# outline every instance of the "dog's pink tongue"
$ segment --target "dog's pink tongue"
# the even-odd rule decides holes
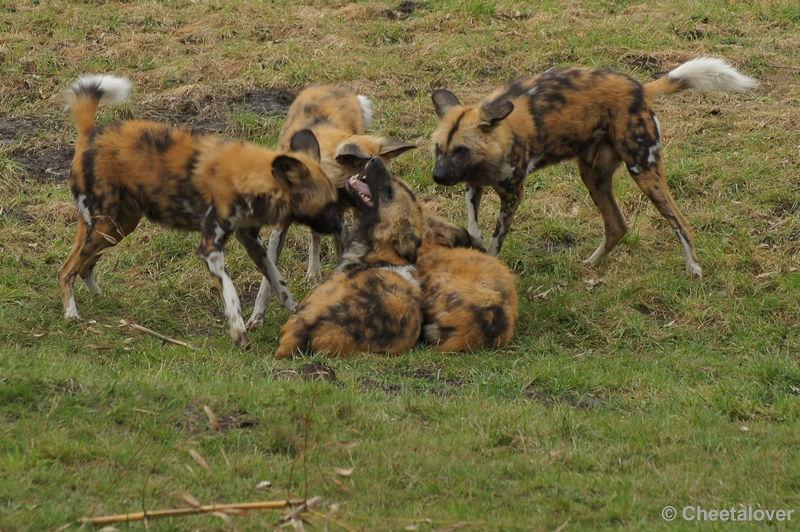
[[[371,198],[371,192],[367,184],[362,181],[356,179],[351,181],[351,185],[355,191],[367,197]]]

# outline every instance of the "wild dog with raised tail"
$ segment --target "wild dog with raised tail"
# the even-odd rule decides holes
[[[612,184],[613,173],[622,162],[634,180],[676,232],[682,249],[687,273],[701,278],[702,272],[696,253],[691,228],[677,207],[667,187],[661,156],[661,132],[653,108],[653,98],[659,94],[671,94],[687,90],[745,92],[757,86],[757,81],[740,73],[720,59],[702,57],[685,63],[658,80],[643,85],[628,75],[612,71],[583,68],[552,69],[534,77],[512,82],[494,91],[478,104],[465,106],[448,90],[433,91],[432,98],[440,123],[431,138],[436,161],[432,177],[436,183],[449,186],[465,181],[469,231],[475,247],[484,248],[478,222],[478,211],[485,186],[492,186],[501,198],[501,210],[488,250],[489,255],[498,255],[523,195],[523,180],[533,171],[564,160],[576,158],[581,177],[603,218],[605,229],[604,240],[587,261],[592,266],[616,246],[628,228],[615,199]]]
[[[289,149],[292,138],[297,132],[306,129],[314,133],[320,144],[321,163],[330,181],[339,193],[343,193],[348,178],[357,173],[362,174],[367,163],[372,157],[379,157],[385,162],[417,146],[397,139],[364,134],[373,119],[373,109],[370,100],[342,84],[312,86],[302,91],[291,105],[280,133],[278,149]],[[309,235],[309,258],[307,278],[321,280],[320,259],[321,234],[312,230]],[[269,242],[269,257],[276,264],[283,248],[288,229],[293,220],[288,219],[281,222],[272,232]],[[267,307],[270,287],[265,278],[262,282],[253,313],[247,325],[250,328],[260,325]],[[337,259],[341,255],[347,232],[345,228],[335,237]],[[337,203],[337,211],[342,221],[350,203],[343,196]],[[297,305],[290,293],[284,304],[292,311],[296,310]]]
[[[399,353],[413,348],[420,336],[422,321],[422,297],[414,266],[424,231],[424,225],[421,210],[412,191],[401,181],[390,176],[381,159],[376,157],[366,165],[365,176],[355,175],[348,180],[346,193],[354,205],[354,228],[348,239],[342,262],[335,273],[310,293],[283,327],[277,358],[288,357],[298,353],[317,352],[343,356],[363,352]]]
[[[87,76],[81,78],[66,91],[65,98],[77,126],[78,134],[69,179],[69,184],[79,212],[77,232],[73,248],[57,275],[66,319],[79,319],[73,292],[74,279],[80,274],[92,295],[101,293],[92,272],[104,249],[116,244],[135,229],[143,216],[168,228],[202,232],[197,254],[205,263],[222,296],[233,342],[243,348],[249,344],[238,296],[224,265],[223,247],[232,233],[242,243],[260,271],[278,290],[286,285],[267,255],[267,251],[259,235],[260,226],[274,224],[290,216],[320,232],[337,234],[342,228],[335,208],[336,194],[320,163],[319,143],[309,130],[298,131],[291,140],[291,152],[272,151],[250,143],[229,141],[187,127],[133,120],[96,127],[95,116],[100,103],[120,103],[126,99],[131,86],[128,80],[111,76]]]

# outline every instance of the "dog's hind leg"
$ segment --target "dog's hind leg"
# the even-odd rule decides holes
[[[78,229],[73,247],[67,259],[58,272],[58,281],[66,319],[80,320],[74,298],[74,280],[82,272],[91,280],[86,283],[92,293],[92,285],[91,271],[103,250],[116,244],[118,240],[115,236],[116,221],[109,216],[90,217],[91,224],[87,224],[81,217],[78,221]]]
[[[133,232],[136,228],[142,216],[141,212],[135,209],[125,207],[123,202],[123,206],[117,218],[113,232],[103,236],[107,244],[103,249],[121,241],[124,237]],[[93,275],[94,268],[101,255],[99,249],[95,254],[88,258],[83,264],[79,272],[79,275],[85,283],[90,294],[95,295],[99,295],[102,293]]]
[[[677,234],[681,247],[687,273],[698,278],[702,278],[702,269],[697,258],[692,231],[688,222],[681,213],[670,192],[667,185],[659,151],[656,147],[651,153],[648,165],[638,164],[628,164],[628,168],[635,182],[653,203],[661,214],[668,222]]]
[[[593,201],[600,211],[603,219],[605,232],[603,241],[596,250],[585,262],[590,265],[594,265],[614,248],[626,233],[628,228],[624,218],[617,204],[613,191],[613,175],[621,161],[615,150],[610,146],[602,144],[593,147],[589,152],[578,158],[578,166],[581,178],[589,191]]]
[[[262,278],[258,294],[255,301],[253,312],[246,325],[248,330],[253,330],[263,325],[263,318],[265,313],[269,306],[269,302],[272,292],[269,279],[265,276]],[[276,264],[284,246],[290,222],[284,222],[275,227],[271,233],[268,246],[267,255],[268,259],[276,269]]]
[[[321,279],[320,257],[321,253],[321,243],[322,235],[312,230],[309,230],[309,260],[306,278],[317,281]]]

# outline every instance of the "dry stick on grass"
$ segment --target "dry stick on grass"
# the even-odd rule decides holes
[[[132,329],[152,335],[166,342],[181,346],[186,347],[192,350],[198,350],[194,346],[182,341],[174,339],[150,329],[134,323],[130,323],[125,320],[120,320],[121,325],[125,326],[126,325]]]
[[[286,500],[207,505],[196,507],[159,510],[107,516],[90,517],[79,519],[80,524],[87,524],[102,525],[114,523],[137,521],[148,519],[218,512],[225,512],[226,510],[243,511],[274,509],[284,508],[300,502],[301,506],[291,513],[298,515],[318,502],[320,498],[316,497],[308,501],[294,501]]]

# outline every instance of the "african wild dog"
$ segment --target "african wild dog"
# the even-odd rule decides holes
[[[743,92],[755,87],[758,82],[741,74],[721,60],[705,57],[687,62],[661,78],[644,85],[623,73],[583,68],[552,69],[534,77],[512,82],[493,92],[477,105],[465,106],[449,91],[436,89],[431,96],[440,122],[432,137],[436,160],[433,175],[435,182],[446,186],[465,181],[470,235],[476,248],[484,248],[477,220],[480,201],[485,186],[492,186],[501,198],[501,212],[487,253],[494,256],[498,254],[523,196],[523,181],[532,171],[566,159],[577,158],[581,177],[604,220],[606,238],[586,262],[593,265],[614,248],[628,229],[613,194],[612,175],[620,163],[624,163],[634,180],[675,230],[681,245],[687,272],[701,278],[702,273],[696,254],[690,227],[678,209],[667,187],[661,157],[660,129],[652,105],[654,96],[689,90],[719,90]]]
[[[319,146],[312,132],[306,130],[296,133],[291,142],[292,153],[275,152],[250,143],[228,141],[190,128],[147,121],[123,121],[96,128],[95,117],[99,103],[119,103],[126,99],[131,86],[129,80],[110,76],[87,76],[81,78],[66,91],[65,98],[77,126],[78,134],[69,182],[80,215],[74,246],[58,275],[66,319],[79,319],[73,295],[74,278],[79,274],[85,281],[91,294],[101,293],[93,277],[94,267],[104,249],[114,245],[136,228],[142,216],[167,227],[203,233],[196,252],[205,262],[222,296],[234,343],[244,348],[249,342],[241,312],[239,298],[224,265],[223,247],[230,235],[235,234],[259,269],[277,287],[285,284],[278,271],[267,259],[267,251],[258,234],[262,225],[276,223],[289,216],[321,232],[334,233],[342,229],[335,207],[335,192],[319,162]]]
[[[287,149],[294,134],[298,131],[308,129],[314,133],[320,144],[321,163],[334,187],[341,193],[349,177],[357,173],[362,173],[367,161],[378,155],[385,163],[417,145],[390,138],[366,135],[365,130],[372,123],[373,111],[370,100],[356,93],[344,84],[312,86],[302,91],[291,105],[279,137],[279,149]],[[307,277],[318,281],[321,277],[320,264],[320,234],[311,230],[309,237],[309,259]],[[272,232],[269,243],[269,258],[276,264],[284,245],[288,229],[292,222],[291,217],[281,222]],[[269,285],[264,278],[251,319],[247,322],[248,329],[262,324],[269,297]],[[297,304],[285,287],[278,297],[289,310],[296,311]],[[335,240],[337,258],[341,257],[342,249],[347,233],[344,228]],[[349,205],[343,197],[337,204],[337,211],[342,220]]]
[[[414,266],[424,230],[421,210],[412,191],[401,181],[390,176],[380,158],[375,157],[366,165],[364,178],[353,176],[347,182],[346,193],[354,205],[354,227],[348,239],[341,263],[336,272],[308,295],[282,329],[282,336],[276,358],[288,357],[298,352],[326,352],[332,355],[345,355],[363,352],[397,353],[413,348],[420,336],[422,321],[422,297]]]
[[[417,270],[423,293],[423,338],[441,352],[473,350],[485,347],[501,347],[510,343],[518,315],[518,298],[512,273],[498,259],[473,249],[453,248],[447,243],[441,245],[430,231],[425,234],[423,243],[418,252]]]

